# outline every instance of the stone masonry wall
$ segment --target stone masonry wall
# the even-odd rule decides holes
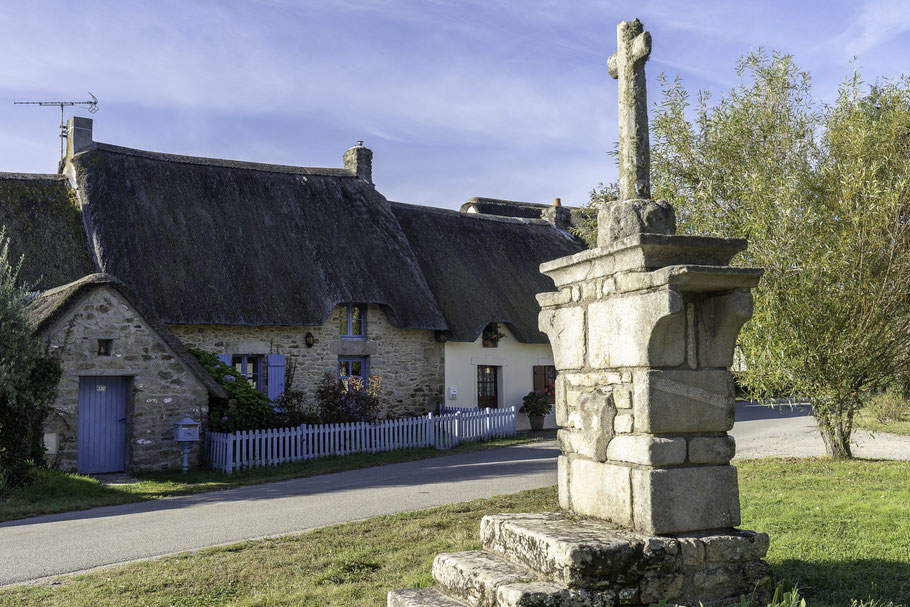
[[[339,321],[346,308],[338,305],[322,326],[286,326],[248,327],[221,325],[170,325],[171,330],[189,347],[196,347],[217,353],[248,354],[280,353],[295,359],[298,365],[294,386],[303,390],[315,403],[315,387],[325,373],[337,374],[339,356],[369,356],[369,374],[382,377],[381,403],[383,407],[382,416],[389,418],[421,415],[435,410],[441,401],[444,376],[444,344],[437,342],[433,331],[398,328],[391,324],[379,305],[370,304],[366,312],[366,340],[341,340],[339,336]],[[307,348],[304,341],[308,331],[314,335],[314,347]]]
[[[177,467],[182,464],[182,449],[173,439],[173,423],[188,415],[204,424],[208,410],[208,390],[126,300],[110,287],[98,287],[87,296],[46,335],[53,347],[61,349],[63,372],[54,406],[56,410],[46,424],[46,443],[56,444],[56,453],[48,453],[49,460],[64,470],[77,470],[79,376],[130,376],[127,409],[127,470],[153,470]],[[111,356],[98,356],[98,339],[113,339]],[[201,442],[191,444],[190,465],[198,465],[201,450]]]

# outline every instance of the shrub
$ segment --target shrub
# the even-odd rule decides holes
[[[235,370],[218,359],[215,353],[209,352],[196,348],[189,348],[190,352],[195,356],[206,370],[228,395],[228,400],[211,405],[209,411],[209,429],[218,432],[231,432],[278,427],[279,421],[267,397],[249,384],[244,377]]]
[[[379,398],[381,387],[381,378],[377,376],[369,376],[366,386],[360,377],[340,379],[327,372],[317,387],[317,398],[319,418],[320,423],[341,423],[367,421],[374,421],[378,418],[380,405]]]
[[[313,405],[309,404],[304,391],[294,388],[297,365],[296,359],[288,357],[285,369],[285,391],[277,398],[275,410],[279,426],[284,427],[292,427],[304,424],[312,424],[319,423],[319,413]]]
[[[8,259],[8,238],[0,227],[0,494],[11,488],[31,482],[33,466],[44,467],[43,426],[51,410],[61,372],[59,358],[37,339],[24,311],[28,297],[27,290],[16,282],[21,262],[11,266]]]

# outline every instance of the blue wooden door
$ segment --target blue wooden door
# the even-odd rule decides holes
[[[123,471],[126,466],[126,430],[128,377],[101,377],[80,377],[78,411],[77,452],[78,450],[77,469],[80,473],[99,473]]]

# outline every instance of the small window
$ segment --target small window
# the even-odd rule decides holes
[[[557,374],[555,366],[549,365],[548,366],[540,365],[533,367],[533,387],[534,391],[546,395],[548,404],[555,404],[555,382]]]
[[[112,355],[112,349],[113,339],[98,339],[98,350],[97,355],[100,356],[108,356],[108,357]]]
[[[365,385],[368,378],[368,357],[339,357],[338,362],[338,376],[347,387],[347,381],[354,377],[358,378],[363,382],[362,385]]]
[[[265,384],[262,375],[262,356],[258,355],[233,355],[231,358],[231,366],[241,375],[245,377],[250,385],[257,390],[264,391]]]
[[[342,339],[365,339],[366,327],[366,304],[342,304],[341,310],[339,330]]]

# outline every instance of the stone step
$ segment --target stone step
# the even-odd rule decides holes
[[[611,590],[592,591],[580,589],[569,590],[547,581],[534,580],[532,572],[525,567],[508,562],[486,551],[471,551],[461,553],[439,554],[434,561],[433,574],[440,590],[464,602],[471,607],[592,607],[613,605],[617,594]]]
[[[601,589],[614,586],[617,579],[632,570],[669,571],[674,568],[679,548],[677,540],[644,535],[618,529],[606,522],[589,519],[573,519],[561,513],[509,514],[485,516],[481,523],[481,536],[484,549],[511,562],[529,568],[535,578],[548,579],[567,588]]]
[[[456,600],[445,595],[435,588],[422,588],[418,589],[398,589],[388,592],[387,607],[466,607],[465,603]]]
[[[500,586],[534,581],[534,576],[527,568],[506,561],[486,551],[475,550],[461,553],[445,553],[437,555],[434,560],[432,570],[433,577],[440,589],[447,594],[462,600],[472,607],[495,607],[497,603],[496,592]]]

